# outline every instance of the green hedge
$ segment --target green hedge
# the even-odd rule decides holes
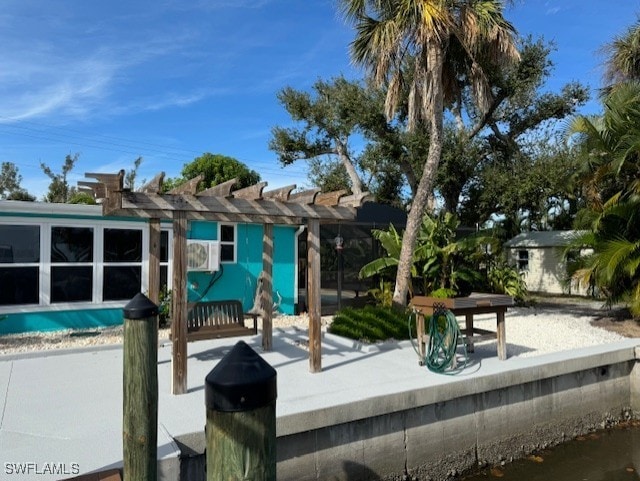
[[[345,308],[337,313],[328,329],[330,333],[356,340],[369,343],[391,339],[400,340],[409,339],[408,321],[411,315],[410,311],[400,309],[368,305],[362,308]],[[412,321],[412,336],[415,337],[415,325]]]

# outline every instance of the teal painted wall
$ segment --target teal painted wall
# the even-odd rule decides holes
[[[238,224],[236,232],[236,263],[221,263],[221,271],[212,275],[204,272],[188,272],[188,301],[207,300],[240,299],[245,310],[249,310],[253,306],[257,279],[262,269],[262,248],[263,226],[254,224]],[[278,293],[281,298],[279,312],[293,315],[295,298],[294,284],[295,276],[295,257],[296,227],[274,226],[273,281],[273,291],[274,301],[278,302]],[[194,221],[189,225],[188,238],[197,239],[217,240],[218,227],[216,222]],[[212,286],[207,290],[212,281]]]
[[[109,309],[91,309],[60,311],[48,311],[4,314],[0,316],[0,334],[10,334],[37,331],[44,332],[48,331],[73,330],[98,328],[123,324],[123,312],[121,308],[111,308]]]
[[[248,224],[238,224],[236,231],[236,263],[222,263],[222,270],[217,274],[194,272],[188,273],[188,300],[193,301],[199,299],[213,279],[218,278],[203,298],[204,300],[237,299],[241,300],[246,311],[253,307],[257,278],[262,269],[262,243],[263,229],[262,225]],[[117,325],[123,323],[122,308],[94,309],[65,310],[65,311],[46,310],[31,312],[0,314],[0,334],[8,334],[35,331],[45,331],[87,329]],[[273,293],[275,303],[281,298],[278,311],[283,314],[294,314],[296,259],[294,258],[297,226],[274,226],[274,238]],[[188,238],[217,240],[218,226],[217,222],[194,221],[189,224]],[[0,212],[0,217],[40,217],[66,219],[94,218],[94,216],[45,214],[9,213]],[[133,222],[145,222],[138,219],[124,218],[106,218],[95,216],[98,220],[125,220]]]

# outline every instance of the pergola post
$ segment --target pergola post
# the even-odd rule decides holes
[[[187,250],[187,241],[186,237],[187,225],[187,218],[184,211],[174,211],[173,219],[173,271],[171,332],[172,342],[172,394],[183,394],[187,392],[187,288],[186,284]]]
[[[321,305],[320,276],[320,225],[318,219],[308,219],[307,248],[308,252],[307,295],[309,322],[309,354],[310,372],[315,373],[321,371]]]
[[[155,305],[159,305],[160,301],[160,264],[161,238],[160,219],[156,218],[149,219],[149,274],[148,297]]]
[[[263,252],[262,256],[263,268],[263,280],[261,294],[261,303],[263,312],[262,325],[262,346],[265,351],[272,351],[272,338],[273,296],[272,292],[273,286],[272,278],[273,264],[273,224],[263,224]]]

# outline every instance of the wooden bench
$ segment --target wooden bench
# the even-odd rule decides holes
[[[236,300],[222,300],[216,301],[197,302],[189,306],[187,322],[187,340],[192,341],[240,336],[257,334],[257,314],[244,314],[241,301]],[[245,326],[245,319],[253,318],[253,326],[249,327]]]

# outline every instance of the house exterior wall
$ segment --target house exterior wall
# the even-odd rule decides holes
[[[263,226],[256,224],[236,224],[235,262],[221,262],[222,273],[188,272],[188,301],[209,300],[238,299],[242,301],[245,310],[249,310],[253,305],[256,292],[257,278],[262,270],[263,234]],[[295,301],[295,281],[297,262],[295,256],[296,226],[274,226],[273,235],[273,287],[274,303],[279,301],[278,312],[285,314],[293,314]],[[195,221],[191,223],[187,236],[191,239],[219,240],[219,222]],[[206,290],[213,278],[220,276],[219,280],[214,280],[210,290]]]
[[[526,251],[528,254],[528,268],[519,270],[525,274],[524,278],[529,291],[534,292],[552,294],[564,294],[584,296],[588,295],[587,289],[578,285],[576,281],[571,281],[568,285],[563,282],[567,275],[566,263],[563,259],[563,247],[547,247],[515,246],[509,248],[509,259],[511,265],[515,265],[519,267],[522,260],[521,252]]]
[[[24,304],[7,301],[0,302],[0,335],[12,333],[105,327],[122,324],[122,308],[131,298],[103,302],[100,286],[103,266],[100,254],[100,236],[108,229],[132,229],[142,231],[142,259],[136,263],[141,273],[140,292],[148,293],[149,261],[149,229],[145,219],[103,217],[101,207],[93,206],[0,201],[0,226],[27,225],[40,225],[40,261],[28,264],[38,270],[39,300]],[[191,272],[187,274],[189,300],[197,300],[204,293],[203,300],[239,299],[247,310],[252,307],[256,290],[256,280],[262,269],[262,225],[250,224],[227,224],[234,225],[233,262],[223,263],[219,278],[207,292],[207,287],[215,275],[204,272]],[[52,276],[51,250],[50,233],[53,226],[89,227],[95,230],[94,259],[89,264],[93,267],[93,297],[82,302],[51,302]],[[275,301],[280,303],[276,311],[288,315],[294,312],[296,265],[296,227],[274,226],[273,280]],[[198,221],[189,224],[188,238],[217,240],[219,235],[219,223]],[[172,280],[172,222],[163,222],[161,227],[168,239],[163,267],[170,290]],[[0,255],[0,271],[16,265]]]

